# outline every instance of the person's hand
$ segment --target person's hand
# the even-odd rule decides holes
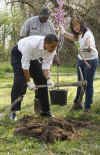
[[[53,88],[55,85],[53,81],[51,80],[53,79],[48,79],[47,82],[48,87]]]
[[[66,33],[64,26],[60,26],[61,32],[63,35]]]
[[[27,85],[30,90],[35,89],[36,89],[36,88],[35,84],[29,81],[28,83],[27,81]]]
[[[60,59],[58,55],[55,55],[53,59],[53,64],[56,64],[58,66],[61,64]]]

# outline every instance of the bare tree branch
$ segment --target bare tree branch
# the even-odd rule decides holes
[[[34,9],[34,6],[29,3],[29,2],[22,0],[12,0],[14,1],[9,1],[8,0],[7,5],[9,4],[20,3],[26,4],[33,9]]]

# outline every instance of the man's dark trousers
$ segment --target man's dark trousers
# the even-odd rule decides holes
[[[24,94],[25,95],[27,87],[26,82],[26,78],[25,78],[21,63],[21,60],[22,56],[20,51],[19,51],[17,46],[16,46],[12,49],[11,54],[11,63],[13,68],[14,76],[14,80],[12,89],[11,94],[11,103],[13,104],[16,99],[21,96],[23,98]],[[43,74],[42,69],[42,65],[38,60],[34,60],[30,62],[30,69],[29,69],[31,77],[32,77],[35,84],[38,85],[47,85],[47,81]],[[45,113],[49,112],[50,108],[49,110],[49,103],[48,92],[48,88],[39,88],[38,91],[38,96],[40,101],[41,107],[41,111]],[[15,104],[11,110],[14,111],[20,110],[21,108],[21,101],[23,100],[19,101],[18,100],[17,104]]]

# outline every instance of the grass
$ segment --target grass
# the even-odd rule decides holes
[[[52,113],[56,115],[58,117],[65,117],[66,119],[71,118],[78,120],[82,119],[83,121],[86,120],[90,121],[92,125],[90,128],[84,128],[78,131],[81,136],[82,137],[71,141],[61,141],[63,142],[58,141],[54,144],[46,144],[35,138],[31,137],[18,136],[14,136],[13,132],[17,126],[17,122],[13,122],[9,120],[10,104],[10,94],[13,80],[12,82],[13,75],[11,66],[7,64],[9,63],[5,63],[0,65],[0,117],[2,114],[6,114],[4,118],[0,119],[0,155],[100,155],[100,103],[99,105],[100,99],[100,82],[99,78],[96,78],[94,82],[95,93],[94,94],[94,103],[92,106],[91,113],[84,117],[83,115],[83,111],[73,112],[69,112],[69,110],[73,102],[76,91],[76,88],[72,87],[65,88],[68,90],[67,103],[67,105],[63,107],[56,105],[51,105],[51,109]],[[22,118],[24,114],[34,115],[34,110],[33,99],[34,93],[28,90],[27,93],[24,98],[22,106],[22,111],[18,114],[18,118]],[[67,75],[69,76],[62,76],[58,79],[62,82],[76,81],[76,76],[71,75]],[[74,68],[70,67],[63,66],[61,69],[65,72],[67,69],[68,73],[72,73],[73,71],[74,75],[76,75],[75,70]],[[57,82],[56,81],[55,77],[52,77],[55,82]],[[55,72],[55,68],[53,68],[54,73]],[[99,67],[98,69],[98,74],[99,72]]]

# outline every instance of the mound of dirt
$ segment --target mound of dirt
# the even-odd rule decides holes
[[[57,141],[57,140],[61,141],[66,140],[78,139],[79,140],[81,136],[79,133],[79,129],[86,127],[90,127],[91,123],[87,121],[83,121],[73,120],[72,119],[66,120],[62,118],[63,119],[55,118],[39,118],[34,118],[30,116],[24,116],[19,122],[18,127],[15,129],[14,134],[15,136],[19,135],[26,136],[36,137],[40,139],[45,142],[53,143]]]

